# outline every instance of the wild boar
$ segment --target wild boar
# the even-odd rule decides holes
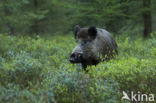
[[[94,26],[92,26],[88,28],[80,28],[79,24],[78,26],[77,24],[74,29],[75,41],[76,39],[77,45],[72,52],[70,56],[70,62],[73,63],[81,63],[83,67],[84,70],[86,70],[87,65],[96,65],[101,61],[110,60],[114,55],[118,53],[117,49],[118,47],[116,42],[110,33],[104,29],[98,28],[97,28]],[[101,58],[102,56],[102,60]]]

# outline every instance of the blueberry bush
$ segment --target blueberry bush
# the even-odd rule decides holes
[[[121,35],[116,37],[117,42],[119,47],[119,54],[115,58],[111,60],[106,62],[102,62],[96,66],[90,66],[86,68],[90,71],[87,73],[83,71],[80,64],[71,64],[69,61],[69,55],[72,50],[76,44],[73,36],[69,35],[58,35],[48,38],[38,36],[34,37],[24,36],[10,36],[6,34],[0,34],[0,103],[131,103],[128,101],[121,99],[122,95],[122,91],[126,91],[128,94],[131,91],[140,91],[141,93],[148,94],[152,93],[156,95],[156,38],[153,33],[151,38],[146,40],[140,37],[132,38]]]

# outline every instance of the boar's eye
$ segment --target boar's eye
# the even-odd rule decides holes
[[[83,41],[81,45],[84,46],[88,45],[90,42],[88,41]]]

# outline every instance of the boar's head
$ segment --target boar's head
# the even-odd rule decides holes
[[[94,26],[87,28],[80,28],[77,24],[74,29],[74,33],[75,39],[77,43],[76,47],[75,47],[70,56],[70,62],[73,63],[81,63],[84,69],[85,68],[86,68],[87,65],[96,65],[99,61],[98,55],[97,57],[98,52],[95,48],[96,44],[95,45],[95,40],[97,36],[97,30],[95,26]]]

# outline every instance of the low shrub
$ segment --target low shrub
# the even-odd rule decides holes
[[[9,36],[4,34],[0,34],[0,99],[0,103],[65,103],[129,103],[129,101],[121,100],[122,96],[123,96],[122,91],[124,91],[129,94],[131,91],[149,94],[152,93],[156,95],[156,77],[156,40],[154,37],[146,40],[139,38],[126,38],[121,35],[116,38],[119,48],[118,47],[119,53],[115,58],[107,62],[102,62],[96,66],[89,66],[87,69],[90,71],[86,74],[82,69],[80,64],[71,64],[69,61],[69,55],[72,50],[76,44],[74,40],[71,35],[56,36],[46,39],[42,37],[35,38],[24,36],[25,37],[13,36]]]

